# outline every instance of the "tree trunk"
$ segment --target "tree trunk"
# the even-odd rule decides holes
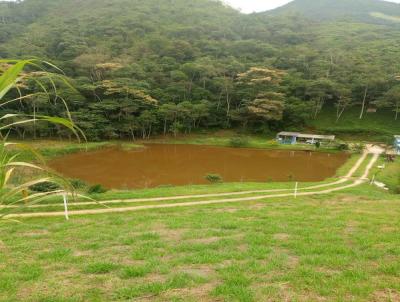
[[[132,128],[131,127],[130,131],[132,139],[132,141],[135,141],[135,134]]]
[[[365,109],[366,101],[368,93],[368,84],[365,89],[362,105],[361,111],[359,119],[362,119],[363,118]]]
[[[316,100],[316,102],[314,115],[314,119],[316,119],[320,111],[322,106],[321,103],[321,99],[320,99]]]
[[[345,110],[346,107],[344,105],[340,110],[340,111],[338,110],[337,116],[336,123],[339,122],[340,119]]]
[[[218,101],[217,106],[217,111],[220,109],[221,103],[223,92],[222,90],[221,90]]]
[[[226,116],[229,117],[230,109],[230,104],[231,106],[230,101],[230,99],[228,91],[226,91],[226,97],[227,109]]]

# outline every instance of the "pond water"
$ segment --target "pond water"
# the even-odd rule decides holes
[[[295,180],[304,182],[319,181],[334,176],[337,169],[347,161],[348,155],[341,153],[330,154],[326,153],[298,151],[266,150],[257,149],[188,145],[149,144],[144,147],[131,150],[126,150],[116,147],[87,152],[71,154],[56,159],[48,163],[50,167],[67,177],[77,179],[81,179],[90,184],[101,184],[106,187],[118,189],[155,187],[163,185],[173,185],[206,184],[205,175],[210,174],[220,174],[225,182],[262,182],[271,181],[282,182],[290,180]]]

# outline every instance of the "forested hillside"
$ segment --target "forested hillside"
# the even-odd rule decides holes
[[[385,1],[369,0],[321,0],[317,1],[313,0],[296,0],[284,6],[266,13],[266,15],[282,15],[299,14],[312,19],[321,21],[326,20],[340,20],[355,21],[378,24],[381,23],[396,23],[400,22],[400,4]]]
[[[400,31],[396,21],[379,24],[358,18],[337,19],[326,18],[323,22],[308,15],[275,13],[244,15],[218,1],[206,0],[26,0],[19,3],[0,3],[0,58],[40,58],[56,64],[70,77],[77,91],[63,85],[58,88],[58,94],[68,102],[73,117],[91,140],[99,139],[149,137],[154,134],[189,132],[199,129],[222,128],[234,128],[263,133],[284,129],[297,129],[314,123],[319,118],[321,111],[328,110],[334,123],[340,123],[347,111],[356,112],[355,118],[363,120],[370,111],[384,112],[394,121],[400,111],[400,84],[397,77],[400,72]],[[35,124],[16,126],[14,134],[21,137],[54,137],[66,135],[63,130],[46,125]],[[45,96],[36,95],[34,101],[14,107],[13,112],[57,113],[64,104],[60,101],[49,106]],[[337,0],[297,0],[289,7],[291,13],[296,5],[306,9],[309,4],[318,4],[321,14],[331,12]],[[361,5],[373,5],[374,12],[387,13],[388,3],[376,0],[357,0],[350,3]],[[36,82],[32,80],[19,89],[26,94],[35,89]],[[330,5],[320,7],[323,2]]]

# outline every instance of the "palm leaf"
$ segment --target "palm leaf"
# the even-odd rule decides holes
[[[27,144],[8,143],[6,138],[0,145],[0,203],[7,203],[9,205],[18,205],[18,210],[27,205],[32,205],[54,196],[59,196],[67,194],[75,198],[76,195],[72,186],[67,180],[53,173],[45,166],[42,157]],[[5,60],[1,59],[0,64],[11,64],[0,76],[0,108],[14,102],[24,100],[28,100],[37,95],[44,94],[50,97],[50,93],[41,78],[46,79],[54,92],[55,97],[54,101],[61,100],[66,110],[66,114],[67,118],[38,115],[14,114],[6,114],[0,117],[0,121],[3,125],[0,127],[0,131],[8,129],[18,125],[42,121],[60,125],[65,127],[75,134],[79,141],[82,137],[86,140],[83,131],[76,126],[73,121],[66,102],[62,97],[57,94],[57,83],[61,83],[75,91],[75,90],[58,67],[48,62],[36,60]],[[8,186],[16,170],[21,168],[38,171],[46,176],[37,177],[26,182],[20,183],[14,186]],[[29,190],[30,187],[44,182],[50,182],[58,185],[63,189],[46,192],[36,193],[24,196],[23,192]],[[8,147],[12,147],[22,150],[29,150],[43,165],[33,163],[18,161],[19,153],[13,154]],[[23,96],[17,84],[27,79],[29,76],[37,85],[41,91]],[[4,96],[14,87],[18,90],[19,97],[3,102]],[[28,65],[39,71],[30,73],[22,74],[22,70]],[[50,73],[46,71],[45,66],[50,67],[62,74]],[[9,213],[1,213],[0,218],[4,218]]]
[[[29,64],[29,61],[20,61],[15,64],[6,70],[0,77],[0,102],[2,99],[15,84],[17,82],[20,75],[22,71],[27,64]]]

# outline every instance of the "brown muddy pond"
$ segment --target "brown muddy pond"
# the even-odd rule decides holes
[[[67,155],[56,159],[49,163],[50,167],[67,177],[83,180],[90,184],[101,184],[108,188],[122,189],[133,188],[147,188],[168,185],[206,184],[205,176],[210,173],[222,175],[224,182],[263,182],[270,181],[283,182],[291,179],[304,182],[321,181],[333,176],[338,168],[346,162],[348,155],[343,153],[336,153],[332,154],[315,152],[250,149],[246,148],[234,148],[207,146],[183,145],[150,144],[144,147],[131,150],[125,150],[116,147]]]

